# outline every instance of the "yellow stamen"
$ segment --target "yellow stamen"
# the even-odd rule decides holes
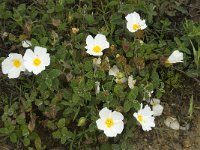
[[[18,59],[14,59],[13,61],[13,65],[17,68],[19,68],[22,64],[20,60]]]
[[[102,48],[100,46],[96,46],[93,48],[93,52],[97,53],[101,52]]]
[[[142,27],[138,24],[133,24],[132,28],[133,30],[137,30],[141,28]]]
[[[142,115],[138,115],[138,118],[139,122],[143,122],[143,118]]]
[[[113,126],[114,124],[114,122],[112,118],[107,118],[105,122],[105,125],[109,128]]]
[[[39,66],[41,63],[41,59],[39,58],[35,58],[33,61],[34,66]]]

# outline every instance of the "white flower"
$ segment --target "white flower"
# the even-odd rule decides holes
[[[155,119],[153,115],[153,111],[151,111],[151,108],[147,105],[143,108],[145,109],[141,108],[144,106],[141,104],[141,107],[139,111],[133,115],[142,126],[142,128],[144,131],[148,131],[152,129],[152,127],[155,127],[155,124],[154,119]]]
[[[131,32],[136,32],[138,30],[142,30],[146,28],[147,26],[145,22],[145,20],[141,20],[140,15],[136,12],[134,12],[129,14],[125,17],[127,21],[127,29]]]
[[[179,130],[180,129],[180,125],[176,118],[170,117],[168,117],[164,122],[166,126],[172,128],[170,129]]]
[[[116,134],[121,134],[121,132],[122,132],[124,128],[124,124],[122,120],[124,119],[123,115],[119,112],[113,111],[113,112],[106,107],[102,109],[99,113],[100,119],[99,118],[96,122],[97,126],[98,129],[103,130],[104,130],[105,135],[108,137],[115,137],[118,135]]]
[[[99,56],[103,55],[103,52],[101,52],[105,49],[109,48],[109,43],[104,35],[100,34],[98,34],[94,37],[96,38],[94,38],[90,35],[87,36],[86,41],[87,46],[85,47],[87,50],[86,52],[91,55],[95,56]]]
[[[100,91],[100,82],[96,81],[95,84],[95,94],[98,94]]]
[[[153,106],[152,109],[154,113],[154,116],[160,116],[162,114],[163,110],[164,109],[162,105],[160,105],[160,100],[159,99],[155,99],[155,98],[151,100],[150,104]]]
[[[34,53],[32,50],[28,49],[27,49],[23,58],[24,60],[24,65],[26,69],[30,72],[32,72],[37,75],[38,74],[44,70],[46,66],[50,65],[50,57],[48,53],[47,54],[47,49],[42,47],[37,46],[34,49]]]
[[[23,41],[22,42],[22,47],[27,48],[32,46],[31,42],[29,40],[25,40]]]
[[[8,77],[11,78],[18,78],[20,74],[21,71],[25,71],[25,68],[23,64],[23,59],[21,54],[14,53],[10,53],[8,57],[2,62],[2,70],[3,74],[8,74]]]
[[[119,72],[119,70],[117,66],[115,64],[111,69],[110,67],[109,74],[110,75],[112,75],[116,77]]]
[[[133,75],[130,75],[128,78],[128,85],[130,89],[133,89],[136,82],[136,80],[133,80]]]
[[[183,62],[183,53],[178,50],[175,50],[169,57],[166,62],[167,63],[172,63]]]

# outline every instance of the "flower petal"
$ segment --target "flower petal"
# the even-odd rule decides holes
[[[116,137],[117,135],[117,133],[114,128],[105,128],[104,132],[107,137]]]
[[[47,49],[42,47],[36,46],[35,45],[34,52],[35,55],[40,57],[41,58],[45,56],[47,52]]]
[[[114,125],[114,127],[117,133],[120,134],[122,133],[120,132],[122,132],[124,128],[124,125],[123,121],[118,121],[120,122],[116,122]]]
[[[22,72],[18,69],[16,69],[13,67],[8,73],[8,77],[11,78],[18,78],[20,76],[20,72]]]
[[[99,113],[100,118],[105,118],[109,116],[112,112],[111,110],[110,110],[106,107],[102,109]]]
[[[120,112],[114,111],[113,110],[112,114],[111,114],[113,119],[118,121],[122,121],[124,118],[124,117]]]
[[[98,119],[96,122],[97,126],[98,129],[103,130],[106,128],[104,123],[102,119]]]

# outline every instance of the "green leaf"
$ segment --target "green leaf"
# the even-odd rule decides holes
[[[93,16],[94,15],[86,14],[85,17],[85,19],[89,25],[93,25],[97,23],[96,22]]]
[[[61,144],[64,144],[66,142],[67,138],[64,136],[62,137],[61,138]]]
[[[41,150],[42,148],[41,144],[41,140],[39,136],[35,139],[35,143],[34,141],[36,149],[37,150]]]
[[[5,135],[9,134],[9,130],[6,128],[0,128],[0,132],[1,134],[5,134]]]
[[[57,69],[53,69],[49,72],[48,77],[51,79],[53,79],[58,77],[61,73],[61,71]]]
[[[103,87],[105,88],[103,89],[110,91],[112,89],[113,83],[114,82],[106,82]]]
[[[16,143],[17,141],[17,137],[15,133],[12,133],[10,136],[10,140],[12,143]]]
[[[31,41],[32,45],[35,46],[39,46],[40,45],[38,41],[36,39],[32,38]]]
[[[52,133],[53,137],[53,138],[58,139],[61,137],[61,134],[59,130],[56,131]]]
[[[58,122],[57,126],[59,127],[57,128],[63,128],[65,125],[65,120],[66,122],[65,118],[61,118]]]
[[[24,136],[28,136],[29,135],[29,131],[27,125],[22,125],[21,128],[23,137]]]
[[[85,74],[86,77],[90,79],[92,79],[94,75],[93,71],[89,71],[89,72]]]
[[[85,86],[85,88],[87,91],[91,91],[94,87],[95,84],[93,80],[88,80],[88,81]]]
[[[48,78],[45,80],[45,82],[49,89],[50,88],[52,87],[52,80]]]
[[[136,99],[135,101],[134,99],[133,104],[134,109],[138,111],[140,108],[140,104]]]
[[[30,139],[27,137],[26,136],[23,140],[24,147],[25,146],[29,146],[30,144]]]
[[[87,61],[85,62],[83,67],[85,71],[89,72],[89,71],[93,70],[93,66],[92,61]]]
[[[124,111],[125,113],[129,111],[133,106],[133,102],[127,100],[126,102],[125,100],[124,107]]]
[[[48,37],[44,37],[40,39],[40,45],[42,46],[46,46],[47,42],[49,38]]]
[[[130,101],[134,101],[136,99],[138,95],[138,87],[136,85],[128,94],[128,98]]]
[[[112,148],[113,147],[109,144],[104,144],[100,146],[100,150],[111,150]]]

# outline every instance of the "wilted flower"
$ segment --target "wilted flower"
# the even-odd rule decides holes
[[[22,42],[22,47],[27,48],[32,46],[31,42],[29,40],[25,40],[23,41]]]
[[[24,60],[24,65],[26,69],[30,72],[32,72],[37,75],[38,74],[44,70],[45,70],[45,67],[50,65],[50,57],[48,53],[47,54],[47,49],[42,47],[37,46],[34,48],[34,52],[32,51],[33,50],[27,49],[23,58]]]
[[[100,57],[98,58],[93,58],[93,67],[95,70],[100,66],[101,62],[101,58]]]
[[[8,77],[11,78],[18,78],[20,74],[21,71],[25,71],[25,68],[23,64],[23,59],[21,54],[14,53],[10,53],[8,57],[2,62],[2,70],[3,74],[8,74]]]
[[[72,27],[74,28],[71,29],[72,33],[74,33],[75,34],[79,32],[79,28]]]
[[[94,37],[96,38],[94,38],[90,35],[87,36],[86,41],[87,46],[85,47],[87,50],[86,52],[91,55],[95,56],[99,56],[103,55],[103,52],[102,51],[107,48],[109,48],[109,43],[104,35],[100,34],[98,34]]]
[[[98,94],[100,91],[100,83],[101,82],[97,81],[95,83],[95,94]]]
[[[136,80],[133,80],[133,75],[130,75],[128,78],[128,85],[130,89],[133,89],[136,82]]]
[[[183,62],[183,53],[178,50],[175,50],[169,57],[166,62],[167,63],[172,63]]]
[[[150,103],[152,105],[152,109],[154,114],[154,116],[160,116],[162,114],[163,110],[164,109],[162,105],[160,105],[160,99],[157,99],[153,98]]]
[[[121,134],[122,130],[123,132],[124,126],[123,120],[124,118],[123,116],[120,112],[114,111],[113,112],[106,107],[102,109],[99,113],[100,119],[99,118],[96,122],[97,126],[98,129],[103,130],[104,130],[105,135],[108,137],[115,137],[118,135],[116,134]]]
[[[109,75],[112,75],[116,77],[119,72],[119,70],[117,66],[115,64],[109,71]]]
[[[141,104],[141,107],[139,111],[133,115],[142,126],[142,128],[144,131],[148,131],[152,129],[152,127],[155,127],[155,124],[154,119],[155,119],[153,115],[153,111],[151,109],[147,104],[144,108],[145,109],[141,108],[144,106]]]
[[[180,129],[180,125],[176,118],[170,117],[168,117],[164,122],[166,126],[172,128],[170,129],[179,130]]]
[[[112,75],[116,77],[115,82],[121,84],[126,82],[127,80],[127,79],[124,74],[125,73],[120,72],[117,66],[115,64],[111,69],[110,67],[109,74],[110,75]]]
[[[127,29],[131,32],[136,32],[138,30],[142,30],[146,28],[147,26],[145,22],[145,20],[141,20],[140,15],[136,12],[134,12],[129,14],[125,17],[127,21]]]

